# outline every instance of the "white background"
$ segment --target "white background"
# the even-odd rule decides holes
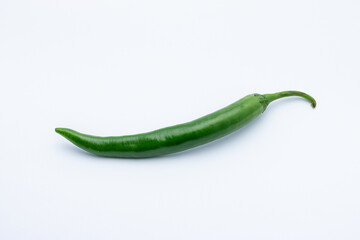
[[[104,1],[67,0],[63,1],[34,1],[0,0],[0,239],[311,239],[360,239],[360,156],[359,152],[360,34],[360,4],[359,0],[251,1],[211,1],[207,0],[171,1],[152,0]],[[269,93],[290,89],[305,91],[316,98],[319,106],[313,110],[308,102],[298,98],[288,98],[272,103],[264,114],[244,128],[229,136],[202,147],[179,154],[144,160],[105,159],[85,153],[54,132],[54,127],[68,127],[88,134],[104,136],[138,133],[192,120],[221,108],[251,93]]]

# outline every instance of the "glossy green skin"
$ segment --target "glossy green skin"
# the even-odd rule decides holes
[[[60,134],[77,146],[89,152],[100,156],[126,158],[147,158],[179,152],[201,145],[208,143],[231,133],[242,127],[261,114],[266,108],[269,102],[281,97],[298,95],[302,92],[292,91],[287,91],[287,95],[282,92],[282,95],[267,94],[269,95],[252,94],[245,97],[228,106],[210,114],[190,122],[160,129],[150,132],[140,134],[115,137],[100,137],[83,134],[67,128],[56,128],[56,132]],[[315,100],[310,97],[314,106]]]

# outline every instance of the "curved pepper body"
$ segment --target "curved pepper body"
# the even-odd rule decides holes
[[[109,157],[130,158],[143,158],[152,157],[174,153],[182,151],[211,142],[235,131],[242,127],[261,114],[270,102],[278,98],[303,94],[305,93],[294,91],[286,91],[293,93],[290,95],[283,94],[286,92],[281,92],[282,95],[266,94],[268,95],[252,94],[247,96],[224,108],[193,121],[168,127],[145,133],[115,137],[100,137],[83,134],[67,128],[56,128],[56,132],[60,134],[77,146],[84,150],[97,155]],[[301,97],[309,97],[315,107],[315,100],[306,94]]]

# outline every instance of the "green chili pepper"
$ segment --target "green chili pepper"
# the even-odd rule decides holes
[[[183,151],[200,145],[205,144],[229,134],[237,130],[245,125],[265,111],[269,103],[277,99],[290,96],[299,96],[304,98],[311,102],[312,107],[315,108],[316,104],[315,99],[305,93],[297,91],[284,91],[279,93],[259,95],[261,94],[252,94],[245,97],[228,106],[210,114],[190,122],[160,129],[150,132],[133,135],[114,137],[100,137],[83,134],[67,128],[56,128],[55,131],[63,136],[80,148],[97,155],[109,157],[132,158],[142,158],[153,157]]]

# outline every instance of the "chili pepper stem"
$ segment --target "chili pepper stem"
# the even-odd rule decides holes
[[[310,102],[312,107],[315,108],[316,106],[316,102],[314,98],[307,94],[303,92],[297,91],[281,91],[283,92],[279,92],[271,94],[265,94],[263,95],[265,99],[267,104],[268,104],[273,101],[284,97],[295,96],[297,96],[302,97]]]

